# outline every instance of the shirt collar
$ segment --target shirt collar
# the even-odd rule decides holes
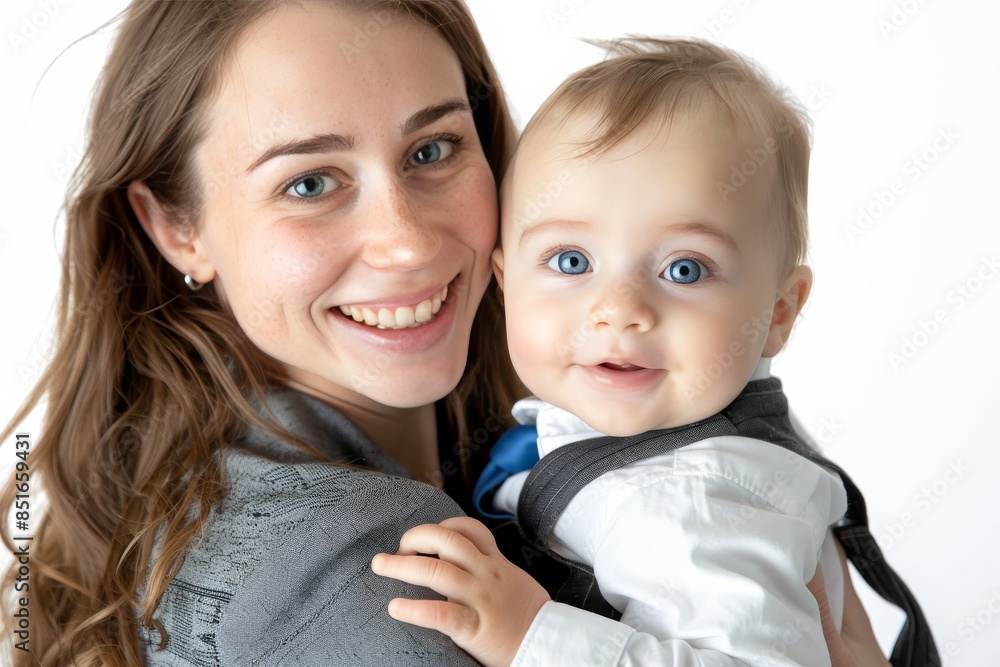
[[[588,425],[578,417],[539,398],[532,396],[516,402],[512,409],[512,415],[521,424],[535,424],[538,432],[538,444],[539,456],[542,457],[560,447],[577,441],[605,436]],[[770,358],[761,358],[748,381],[770,378]]]

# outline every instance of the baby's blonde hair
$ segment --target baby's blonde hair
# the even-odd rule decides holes
[[[692,118],[707,111],[720,115],[747,148],[747,160],[733,165],[727,180],[716,183],[721,198],[733,193],[747,180],[765,171],[772,175],[768,189],[768,204],[780,223],[773,226],[774,242],[783,261],[779,267],[781,277],[805,259],[807,244],[807,202],[808,168],[811,144],[808,115],[800,105],[756,64],[736,52],[702,40],[631,37],[595,43],[608,49],[609,58],[569,76],[544,102],[523,131],[522,142],[541,127],[584,115],[598,117],[593,136],[583,144],[579,157],[597,157],[656,121],[666,128],[673,117],[685,115]]]

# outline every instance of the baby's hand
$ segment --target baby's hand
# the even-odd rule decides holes
[[[536,614],[549,598],[545,590],[528,574],[508,561],[500,552],[491,533],[480,521],[467,517],[454,517],[437,524],[426,524],[414,527],[403,535],[396,555],[378,554],[371,560],[374,573],[432,589],[445,597],[447,601],[395,598],[388,604],[388,612],[395,619],[445,633],[483,665],[505,667],[511,663]]]

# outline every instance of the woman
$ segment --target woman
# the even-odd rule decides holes
[[[128,9],[97,94],[87,151],[67,207],[67,235],[55,358],[14,424],[45,395],[50,406],[31,455],[33,482],[48,489],[49,506],[32,541],[30,650],[13,652],[19,664],[358,664],[473,664],[468,656],[437,634],[395,624],[384,611],[389,598],[410,595],[402,584],[372,575],[367,563],[411,526],[452,516],[464,502],[487,434],[498,431],[517,386],[508,366],[488,260],[497,233],[495,186],[514,136],[502,92],[468,11],[456,0],[330,3],[225,0],[209,3],[138,2]],[[8,486],[2,504],[11,506],[16,489]]]

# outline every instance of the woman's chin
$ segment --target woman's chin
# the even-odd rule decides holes
[[[365,410],[376,410],[380,407],[395,409],[410,409],[429,405],[444,397],[453,390],[460,380],[465,358],[460,365],[450,358],[448,365],[455,365],[454,369],[447,369],[438,364],[432,370],[423,368],[407,371],[398,368],[367,366],[362,372],[352,373],[349,382],[345,378],[327,379],[321,374],[287,366],[288,384],[291,388],[313,395],[350,412],[349,406],[361,407],[369,403]]]
[[[433,403],[447,396],[457,385],[461,377],[461,372],[447,373],[436,370],[432,372],[425,371],[410,378],[393,379],[361,393],[377,403],[391,408],[406,409],[422,407]]]

